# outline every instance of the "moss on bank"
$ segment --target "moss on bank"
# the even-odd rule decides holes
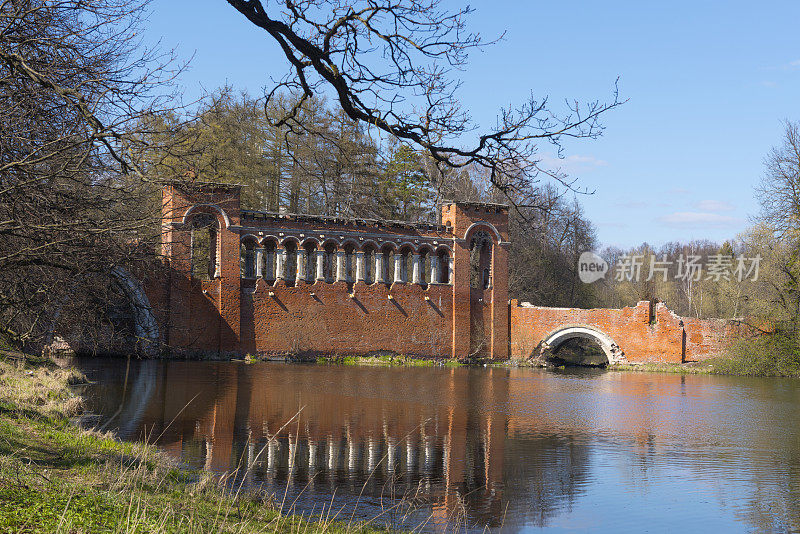
[[[328,364],[353,365],[386,366],[429,367],[456,367],[464,365],[466,363],[455,360],[444,358],[435,359],[431,358],[420,358],[403,355],[388,353],[381,353],[367,356],[354,356],[350,355],[332,356],[321,356],[316,359],[317,363]]]
[[[296,515],[281,514],[265,495],[238,490],[225,476],[179,469],[169,458],[150,445],[119,442],[112,434],[78,429],[68,418],[82,411],[81,399],[68,386],[81,382],[82,376],[73,370],[59,368],[49,361],[3,352],[0,356],[0,514],[0,532],[31,532],[382,532],[361,524],[348,524],[322,520],[311,522]]]

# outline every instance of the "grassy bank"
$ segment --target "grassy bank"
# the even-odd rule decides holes
[[[334,522],[332,512],[329,517],[312,523],[299,516],[281,514],[267,495],[236,489],[224,476],[178,469],[174,462],[150,445],[119,442],[112,434],[81,430],[69,420],[82,411],[82,402],[69,385],[81,383],[84,377],[72,370],[59,368],[49,361],[4,352],[0,358],[0,531],[5,532],[326,532],[381,532],[365,525]]]
[[[608,369],[625,371],[662,372],[673,373],[768,377],[800,377],[800,347],[792,337],[778,333],[778,334],[762,336],[754,339],[739,339],[730,344],[724,353],[704,361],[681,364],[657,363],[612,365]]]
[[[420,358],[388,353],[366,356],[353,356],[349,355],[317,357],[317,363],[348,365],[391,366],[424,367],[458,367],[466,364],[459,361],[446,358],[435,359],[431,358]]]

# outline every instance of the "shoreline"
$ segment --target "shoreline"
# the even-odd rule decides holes
[[[263,362],[278,362],[302,364],[370,366],[387,367],[495,367],[560,369],[566,367],[583,367],[578,365],[559,365],[533,360],[512,360],[495,361],[489,359],[455,360],[448,358],[427,358],[381,351],[366,355],[318,355],[275,354],[263,356],[245,355],[194,354],[170,357],[164,355],[151,359],[160,360],[185,361],[231,361],[248,363]],[[722,376],[745,376],[769,378],[800,378],[800,369],[796,372],[781,372],[776,368],[762,367],[755,371],[751,368],[742,365],[742,360],[723,354],[718,354],[703,360],[681,363],[659,362],[633,362],[613,364],[602,366],[589,365],[585,367],[595,368],[622,372],[648,372],[678,374],[700,374]],[[53,358],[88,357],[124,358],[129,356],[122,354],[104,354],[100,355],[80,354],[62,354]]]
[[[74,390],[87,383],[83,375],[71,367],[61,368],[48,358],[3,351],[0,355],[0,496],[0,530],[35,532],[112,531],[135,532],[318,532],[371,534],[388,530],[363,522],[335,520],[335,510],[323,511],[316,520],[298,513],[282,513],[274,496],[235,484],[231,474],[186,469],[151,444],[119,441],[113,433],[79,428],[76,419],[83,411],[82,397]]]

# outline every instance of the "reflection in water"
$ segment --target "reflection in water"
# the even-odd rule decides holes
[[[796,382],[575,370],[556,373],[525,369],[485,369],[377,368],[205,362],[133,362],[121,411],[112,422],[123,439],[149,439],[188,465],[223,472],[242,467],[246,484],[273,492],[300,511],[311,512],[331,503],[344,514],[365,518],[375,517],[392,498],[410,495],[421,507],[406,518],[406,526],[427,520],[431,530],[442,530],[454,516],[463,511],[470,526],[513,530],[582,528],[631,529],[643,525],[690,525],[694,528],[790,530],[800,528],[798,510],[800,454]],[[97,411],[108,417],[120,408],[125,371],[124,360],[80,360],[79,364],[98,384],[90,394]],[[385,519],[400,522],[398,510]]]

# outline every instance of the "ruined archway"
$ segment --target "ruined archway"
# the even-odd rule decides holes
[[[128,299],[133,317],[135,336],[134,340],[136,352],[151,357],[157,354],[159,346],[159,328],[148,298],[141,283],[126,270],[116,265],[111,271],[111,275],[119,288]]]
[[[587,325],[571,325],[562,327],[546,336],[542,342],[542,347],[552,352],[556,352],[565,343],[574,339],[588,340],[593,342],[600,348],[607,358],[609,364],[623,363],[627,361],[623,352],[615,341],[610,336],[598,329]]]

